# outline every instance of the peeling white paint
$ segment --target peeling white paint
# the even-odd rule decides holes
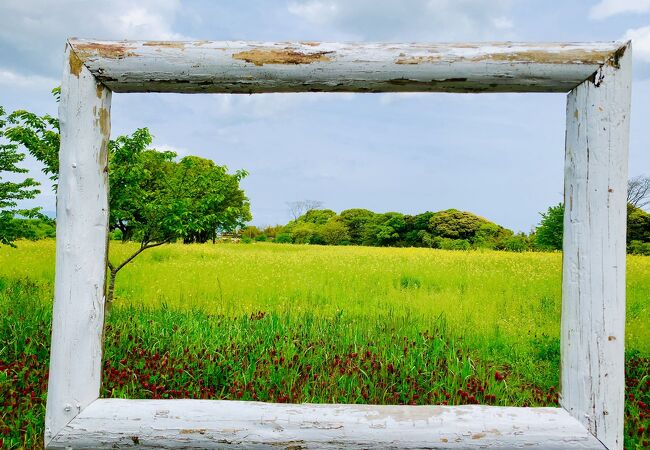
[[[547,43],[539,44],[505,43],[425,44],[258,42],[227,41],[215,42],[210,41],[188,42],[98,41],[71,40],[71,45],[93,74],[115,92],[210,92],[217,93],[309,92],[314,91],[345,92],[568,92],[594,73],[624,44],[615,42],[578,44]]]
[[[59,113],[61,132],[60,168],[57,196],[57,230],[55,288],[48,392],[45,423],[46,427],[45,438],[46,443],[84,408],[98,398],[100,385],[102,337],[104,310],[105,263],[108,231],[107,164],[108,123],[100,124],[101,120],[107,121],[111,102],[111,91],[97,84],[93,75],[84,67],[77,65],[67,46],[65,56]]]
[[[563,267],[561,405],[578,419],[610,449],[623,449],[624,389],[625,285],[626,244],[627,172],[631,84],[631,51],[627,50],[618,61],[620,68],[604,65],[594,77],[597,83],[587,80],[568,95],[565,172],[565,204]]]
[[[473,449],[485,448],[496,449],[527,448],[564,450],[568,448],[603,450],[603,446],[580,423],[561,408],[530,408],[471,406],[383,406],[365,405],[279,404],[237,401],[186,400],[137,400],[101,399],[89,406],[56,437],[49,447],[58,449],[97,448],[104,449],[134,447],[169,449],[186,448],[231,448],[240,449],[263,448],[307,448],[330,449],[348,448]]]

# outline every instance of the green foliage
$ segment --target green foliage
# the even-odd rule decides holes
[[[628,248],[628,253],[638,255],[650,256],[650,242],[645,242],[634,240],[629,243]]]
[[[350,209],[343,211],[338,215],[332,210],[312,210],[283,227],[282,232],[291,234],[294,243],[319,243],[331,245],[350,245],[405,247],[420,247],[454,249],[482,248],[521,251],[531,249],[527,238],[524,234],[515,236],[513,232],[473,214],[455,210],[449,210],[436,213],[428,211],[417,215],[404,215],[397,212],[377,213],[364,209]]]
[[[535,233],[534,239],[535,245],[538,249],[547,250],[561,250],[563,233],[564,205],[561,203],[556,206],[550,207],[546,213],[542,213],[542,220]],[[628,203],[627,210],[627,244],[629,253],[641,254],[645,254],[646,244],[650,242],[650,214]]]
[[[252,239],[262,233],[260,229],[257,227],[253,225],[249,225],[244,227],[240,229],[240,235],[243,237],[247,237]]]
[[[20,181],[5,181],[5,174],[15,175],[27,173],[26,169],[19,167],[19,163],[23,161],[24,155],[17,150],[18,145],[11,142],[7,125],[10,120],[6,117],[4,109],[0,105],[0,244],[15,246],[14,241],[22,236],[22,223],[16,220],[16,216],[29,217],[36,217],[40,208],[28,209],[17,209],[19,200],[33,199],[40,191],[36,187],[40,184],[31,178],[25,178]]]
[[[349,209],[341,212],[339,217],[346,226],[349,234],[351,243],[358,245],[362,243],[365,228],[368,223],[372,221],[376,214],[373,212],[366,209]]]
[[[330,220],[320,227],[320,232],[326,244],[331,245],[344,245],[350,242],[350,235],[347,227],[343,221],[335,217]]]
[[[261,234],[257,236],[253,239],[257,242],[266,242],[268,239],[266,235],[265,234]]]
[[[629,204],[628,203],[627,214],[627,240],[629,244],[634,241],[650,243],[650,214],[641,209]]]
[[[246,171],[240,170],[230,175],[225,166],[218,166],[212,160],[191,156],[186,156],[176,166],[170,183],[174,193],[179,194],[186,219],[179,232],[185,242],[194,242],[203,243],[210,239],[214,242],[218,233],[230,233],[251,219],[249,200],[239,185],[240,181],[247,175]]]
[[[59,126],[59,119],[48,115],[39,116],[36,114],[23,110],[18,110],[9,115],[8,122],[11,126],[6,129],[6,138],[15,144],[19,144],[25,147],[31,155],[43,164],[43,172],[48,175],[52,181],[58,180],[59,164],[58,156],[60,143]],[[56,96],[56,89],[52,91]]]
[[[432,235],[448,239],[455,239],[466,240],[469,242],[473,242],[482,227],[485,231],[485,225],[495,225],[483,218],[471,213],[452,209],[435,213],[429,221],[429,228]]]
[[[503,239],[498,243],[497,249],[516,252],[520,252],[527,251],[531,249],[531,244],[530,240],[527,236],[522,233],[510,236]]]
[[[541,213],[542,219],[536,231],[535,240],[535,244],[538,248],[548,250],[562,250],[563,241],[564,205],[561,203],[555,206],[550,206],[546,213]]]
[[[15,228],[15,233],[19,239],[36,240],[51,238],[55,238],[56,234],[56,229],[54,220],[40,214],[39,217],[34,219],[22,218],[14,218],[11,226]]]
[[[293,241],[293,237],[291,233],[283,232],[277,234],[274,240],[275,243],[292,243]]]
[[[365,225],[362,241],[362,245],[379,246],[400,246],[401,233],[406,230],[406,220],[403,214],[396,212],[389,212],[381,214],[376,214],[371,221]]]
[[[312,239],[314,240],[318,240],[318,228],[316,224],[305,222],[296,222],[289,226],[285,227],[286,232],[290,233],[293,237],[293,242],[300,244],[307,244],[312,243]]]
[[[434,238],[434,243],[435,248],[446,250],[471,250],[471,245],[469,241],[465,239],[452,239],[438,236]]]
[[[312,223],[318,225],[324,225],[326,222],[337,215],[334,211],[327,209],[313,209],[308,211],[302,216],[297,219],[297,222],[301,222]]]

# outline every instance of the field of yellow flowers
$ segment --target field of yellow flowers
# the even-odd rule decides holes
[[[168,245],[146,251],[118,274],[115,301],[108,313],[103,368],[102,396],[140,398],[199,398],[296,402],[415,404],[487,404],[525,406],[556,405],[559,373],[559,336],[561,292],[561,253],[521,253],[354,247],[330,247],[258,243],[238,244]],[[39,448],[42,440],[54,268],[54,241],[19,242],[17,249],[0,247],[0,448]],[[650,361],[650,313],[650,258],[629,256],[628,260],[626,448],[641,448],[650,442]],[[135,249],[132,244],[111,243],[111,258],[117,262]]]

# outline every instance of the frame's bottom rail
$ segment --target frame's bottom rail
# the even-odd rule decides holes
[[[86,408],[48,444],[49,449],[124,448],[132,447],[173,449],[182,448],[236,448],[240,449],[263,448],[413,448],[460,449],[483,448],[604,449],[603,445],[564,409],[475,406],[411,406],[319,404],[281,404],[235,401],[185,400],[145,400],[99,399]]]

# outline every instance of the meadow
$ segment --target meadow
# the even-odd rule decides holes
[[[561,254],[482,251],[452,251],[411,248],[338,247],[259,243],[251,244],[173,244],[147,250],[117,275],[116,298],[107,315],[102,396],[141,398],[217,398],[287,402],[422,404],[484,404],[526,406],[557,406],[561,293]],[[54,240],[19,242],[17,250],[0,246],[0,406],[0,438],[5,448],[38,447],[41,441],[46,382],[54,259]],[[629,256],[627,284],[626,368],[627,374],[626,449],[650,445],[650,360],[650,257]],[[111,242],[111,258],[116,262],[134,251],[135,245]]]

